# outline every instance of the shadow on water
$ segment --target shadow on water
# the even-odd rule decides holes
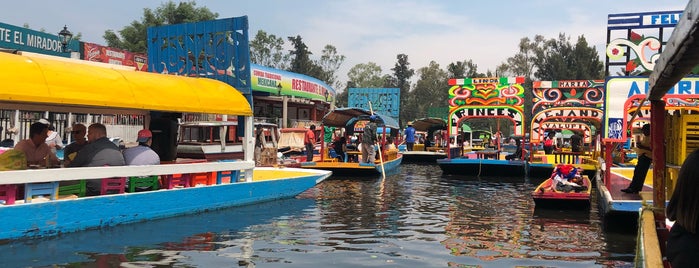
[[[202,250],[214,251],[224,247],[237,246],[229,243],[218,244],[217,242],[231,241],[240,236],[237,233],[250,226],[267,223],[276,218],[300,214],[314,204],[314,200],[302,199],[286,199],[281,200],[219,210],[196,214],[123,225],[100,229],[64,234],[50,238],[15,241],[7,244],[0,245],[0,258],[3,262],[3,267],[47,266],[72,264],[81,267],[90,264],[96,264],[100,267],[112,267],[99,265],[107,263],[119,263],[137,260],[152,261],[152,265],[170,265],[175,258],[167,254],[168,251]],[[148,249],[159,249],[149,254]]]

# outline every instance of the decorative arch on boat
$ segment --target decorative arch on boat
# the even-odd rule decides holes
[[[546,121],[575,122],[581,121],[599,125],[604,120],[604,111],[596,108],[572,107],[561,107],[557,108],[552,108],[544,110],[536,114],[532,119],[531,138],[531,143],[537,143],[543,140],[541,133],[543,133],[542,123]]]
[[[524,81],[524,77],[496,77],[494,78],[474,78],[450,79],[449,100],[450,107],[449,112],[448,128],[450,133],[458,133],[458,126],[460,121],[472,118],[503,118],[513,122],[515,135],[524,135],[524,89],[521,85]]]
[[[542,141],[544,137],[543,134],[546,128],[542,127],[543,122],[583,123],[588,125],[588,129],[590,129],[589,124],[594,124],[598,129],[604,118],[604,103],[605,97],[604,80],[557,80],[555,81],[534,81],[532,84],[533,100],[531,130],[530,139],[532,143],[537,143]],[[591,140],[590,131],[588,130],[585,137],[587,141]]]
[[[583,138],[586,143],[590,143],[592,140],[592,135],[591,137],[592,130],[589,124],[584,122],[564,122],[552,120],[544,120],[541,124],[540,132],[537,134],[541,137],[545,137],[547,130],[581,130],[585,133]]]

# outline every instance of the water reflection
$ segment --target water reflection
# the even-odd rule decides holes
[[[56,238],[15,242],[0,246],[0,258],[19,267],[34,266],[153,267],[388,267],[578,267],[630,265],[633,259],[634,235],[606,233],[600,223],[595,200],[590,211],[537,210],[529,193],[537,184],[521,179],[442,177],[438,166],[404,165],[398,174],[389,175],[385,180],[379,178],[359,180],[352,178],[338,178],[324,182],[296,198],[200,214],[64,235]]]

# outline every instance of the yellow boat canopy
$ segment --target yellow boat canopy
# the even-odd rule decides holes
[[[118,108],[157,111],[184,112],[252,116],[252,109],[246,98],[237,90],[231,86],[220,81],[206,78],[194,78],[137,71],[105,67],[68,60],[51,59],[43,56],[19,55],[8,53],[0,53],[0,79],[2,86],[0,93],[0,102],[11,102],[56,105],[109,108]]]

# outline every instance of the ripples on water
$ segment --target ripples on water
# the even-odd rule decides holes
[[[120,267],[519,267],[632,267],[635,234],[604,232],[594,198],[591,211],[535,210],[530,193],[540,181],[529,182],[524,179],[442,177],[439,166],[403,165],[399,173],[380,179],[337,178],[323,182],[296,198],[187,216],[75,233],[48,239],[21,241],[0,245],[0,259],[17,267]]]

